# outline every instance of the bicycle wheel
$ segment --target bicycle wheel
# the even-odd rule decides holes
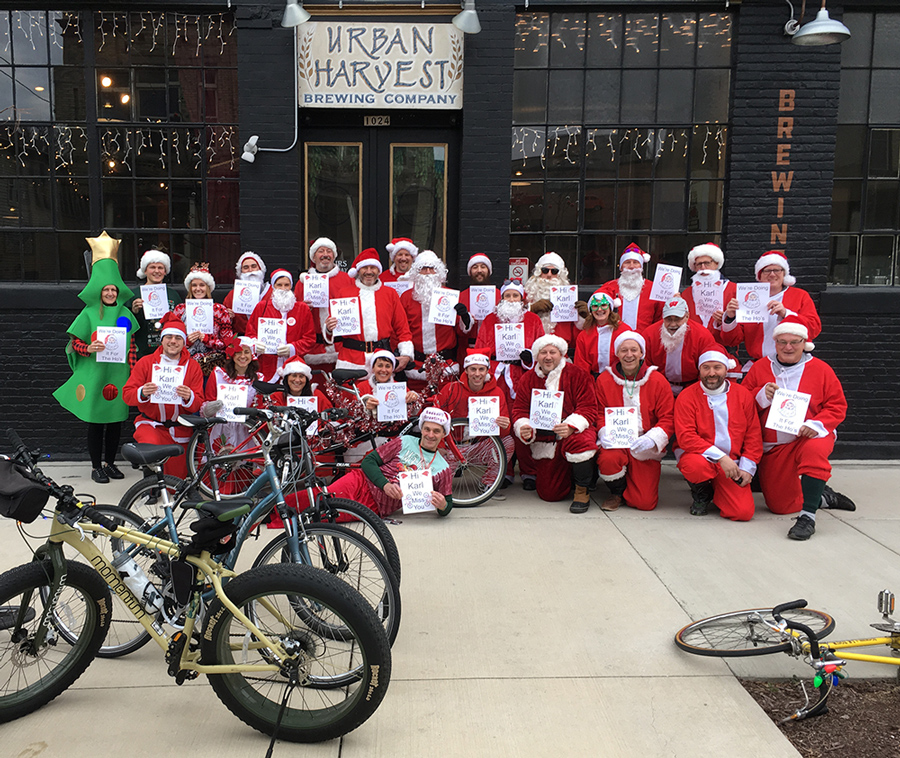
[[[214,497],[215,493],[212,486],[211,472],[215,474],[220,498],[225,499],[245,496],[247,490],[261,472],[265,464],[262,448],[264,437],[255,428],[247,427],[248,437],[234,448],[228,444],[219,430],[221,425],[215,425],[209,429],[211,457],[232,453],[242,455],[238,459],[212,464],[205,474],[198,481],[198,487],[201,493],[208,497]],[[201,435],[196,433],[191,437],[186,450],[186,458],[189,474],[193,479],[210,457]]]
[[[14,616],[6,614],[0,629],[0,724],[31,713],[51,701],[76,681],[89,665],[103,642],[110,622],[110,595],[106,584],[94,570],[83,564],[67,560],[67,578],[54,601],[52,621],[43,644],[37,651],[33,649],[34,636],[45,608],[44,597],[48,597],[52,568],[50,560],[14,568],[0,576],[0,606],[17,611],[25,607],[24,622],[17,628]],[[56,621],[65,618],[68,629],[78,632],[71,644],[57,632]]]
[[[772,609],[751,609],[726,613],[700,620],[689,624],[675,634],[676,645],[683,650],[696,655],[722,657],[734,657],[766,655],[789,650],[792,644],[781,634],[772,630],[769,625],[773,625]],[[789,621],[801,623],[811,628],[822,639],[832,632],[835,626],[834,619],[826,613],[806,608],[801,608],[783,612],[782,617]]]
[[[342,581],[307,566],[277,564],[252,569],[233,579],[225,588],[227,596],[244,611],[264,634],[281,642],[293,656],[277,671],[210,674],[208,680],[225,707],[248,725],[271,736],[279,717],[291,677],[297,685],[289,695],[277,736],[282,739],[297,742],[317,742],[337,738],[355,729],[373,714],[385,695],[391,676],[391,652],[385,633],[369,606]],[[273,658],[260,645],[248,644],[249,631],[217,598],[211,603],[201,643],[202,660],[208,664],[240,664],[269,662]],[[320,617],[330,616],[332,627],[347,630],[343,638],[323,637],[295,611],[298,606],[316,606]]]
[[[499,489],[505,476],[507,463],[505,451],[499,437],[471,437],[469,433],[468,420],[464,418],[452,419],[450,433],[461,455],[459,460],[445,443],[442,453],[447,462],[454,471],[452,483],[452,495],[454,507],[474,507],[489,500]]]
[[[324,571],[341,580],[358,592],[375,611],[385,629],[390,645],[394,643],[399,630],[401,611],[400,593],[396,577],[384,558],[370,542],[351,530],[335,524],[318,523],[305,525],[300,535],[300,548],[303,563]],[[282,533],[262,548],[252,567],[266,565],[292,562],[287,533]],[[346,631],[339,629],[331,634],[343,635]],[[320,634],[329,634],[323,625]],[[308,539],[303,540],[303,531]]]
[[[127,490],[118,503],[118,507],[130,511],[140,518],[149,523],[154,523],[160,518],[163,512],[161,505],[162,501],[161,492],[156,475],[151,475],[137,482]],[[165,487],[169,496],[170,502],[174,502],[178,488],[182,485],[183,480],[172,475],[164,475]]]

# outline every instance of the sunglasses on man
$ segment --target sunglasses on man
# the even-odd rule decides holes
[[[555,268],[547,267],[541,267],[541,274],[551,274],[556,275],[559,273],[559,269]]]

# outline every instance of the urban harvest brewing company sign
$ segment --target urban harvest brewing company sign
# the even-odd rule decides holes
[[[298,75],[300,104],[305,107],[462,109],[463,59],[463,34],[451,24],[410,24],[311,22],[298,28]]]

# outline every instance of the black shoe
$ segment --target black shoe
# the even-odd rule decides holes
[[[795,519],[795,523],[790,529],[787,536],[791,539],[801,541],[808,540],[815,532],[815,520],[802,513]]]
[[[105,466],[104,470],[109,479],[120,480],[124,479],[125,475],[118,469],[114,463],[109,463]]]
[[[523,490],[528,491],[536,491],[536,480],[530,477],[528,478],[523,478]]]
[[[503,490],[507,488],[512,484],[512,480],[508,478],[504,477],[499,488],[501,490]]]
[[[709,507],[709,503],[705,502],[695,501],[691,504],[690,513],[693,516],[703,516],[707,515]]]
[[[97,483],[109,483],[110,480],[105,471],[103,467],[99,468],[92,469],[92,480]]]
[[[836,509],[850,511],[856,511],[856,505],[850,498],[843,494],[835,491],[826,485],[824,490],[820,507],[828,509]]]

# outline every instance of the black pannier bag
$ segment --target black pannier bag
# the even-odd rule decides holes
[[[0,459],[0,516],[27,523],[35,521],[49,499],[49,489],[34,479],[26,467],[11,460]]]

